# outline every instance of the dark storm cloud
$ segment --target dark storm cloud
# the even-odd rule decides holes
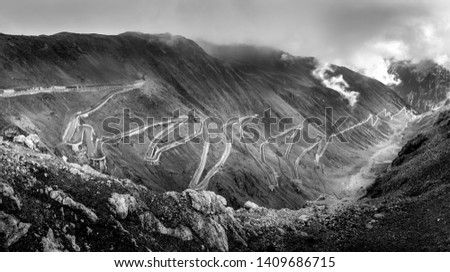
[[[76,1],[54,0],[17,0],[2,2],[0,12],[0,32],[19,34],[49,34],[63,31],[86,32],[96,32],[114,34],[126,31],[138,31],[150,33],[169,32],[182,35],[195,39],[199,38],[218,43],[254,43],[276,47],[297,55],[315,56],[325,61],[331,61],[356,67],[368,69],[367,64],[379,63],[385,57],[410,58],[433,58],[446,62],[449,38],[448,4],[443,0],[423,1],[353,0],[221,0],[141,0],[129,1],[107,0],[80,0]]]

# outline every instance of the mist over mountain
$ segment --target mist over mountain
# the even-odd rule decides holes
[[[261,115],[270,107],[273,115],[279,117],[292,117],[298,123],[310,116],[323,118],[325,107],[333,107],[335,116],[351,116],[351,121],[342,126],[349,126],[384,110],[395,113],[407,105],[392,90],[378,82],[342,67],[336,67],[335,74],[343,76],[350,86],[360,94],[358,103],[352,106],[344,97],[326,86],[312,74],[318,64],[313,58],[283,58],[284,52],[270,49],[245,46],[219,48],[212,57],[194,42],[180,36],[125,33],[117,36],[87,35],[62,33],[51,36],[31,37],[3,36],[3,62],[2,81],[6,88],[13,87],[88,84],[127,83],[145,77],[146,83],[142,89],[121,95],[113,99],[92,116],[93,120],[84,120],[94,127],[97,134],[101,135],[101,121],[110,116],[122,116],[124,107],[132,109],[132,114],[143,118],[152,117],[160,118],[170,116],[172,111],[178,108],[185,113],[190,109],[197,109],[199,116],[216,116],[225,121],[229,118],[257,114]],[[253,194],[252,200],[277,207],[301,205],[306,198],[301,194],[316,195],[337,185],[325,182],[322,188],[295,191],[296,184],[289,175],[289,166],[276,155],[286,147],[280,143],[269,149],[267,155],[271,165],[280,169],[282,184],[279,192],[262,197],[261,192],[269,192],[264,176],[256,166],[246,169],[239,165],[227,167],[211,188],[229,197],[232,204],[241,204]],[[188,144],[182,147],[181,158],[171,151],[161,158],[168,161],[158,166],[150,166],[144,162],[142,152],[146,151],[146,146],[124,145],[106,147],[112,154],[106,156],[109,172],[120,176],[137,178],[157,190],[181,190],[187,188],[190,173],[196,168],[195,162],[201,151],[201,146]],[[97,99],[89,94],[71,94],[72,98],[68,100],[57,94],[40,98],[49,101],[42,105],[36,105],[34,97],[21,97],[9,99],[8,103],[19,103],[11,111],[2,113],[3,119],[26,130],[37,132],[48,146],[57,146],[60,142],[64,121],[71,109],[81,107],[86,99]],[[384,139],[389,132],[367,127],[367,134],[352,135],[358,146],[369,146]],[[347,165],[345,157],[337,151],[328,160],[329,151],[325,153],[323,163],[330,167],[338,169]],[[248,157],[243,150],[236,148],[231,155],[229,163]],[[187,174],[166,176],[166,171],[172,172],[175,168]],[[314,175],[323,175],[314,171],[304,175],[306,180],[312,180]],[[356,151],[360,148],[350,143],[342,148]],[[43,110],[50,113],[44,120],[39,112]],[[301,143],[291,151],[300,154]],[[75,155],[61,151],[70,159]],[[219,156],[221,147],[217,147],[215,156]],[[232,193],[239,188],[240,196]]]
[[[393,88],[399,95],[419,112],[421,113],[435,109],[442,106],[450,97],[450,72],[444,67],[431,60],[425,60],[417,63],[409,61],[400,61],[392,63],[388,71],[401,82],[393,87]]]
[[[207,251],[377,250],[448,249],[448,242],[438,242],[448,235],[448,221],[439,222],[440,233],[432,224],[418,221],[413,208],[428,202],[429,217],[446,217],[449,211],[438,208],[441,198],[434,198],[435,194],[448,195],[448,172],[443,170],[431,175],[418,175],[421,170],[441,169],[447,160],[448,117],[448,70],[433,62],[393,62],[388,72],[402,83],[389,85],[348,68],[307,56],[298,56],[272,47],[243,44],[218,44],[201,40],[195,41],[179,35],[127,32],[117,35],[62,33],[52,35],[29,36],[0,34],[0,127],[3,135],[0,140],[2,204],[0,215],[6,235],[0,237],[2,249],[16,251],[52,250],[87,251],[145,251]],[[418,240],[418,233],[407,228],[423,229],[432,233],[433,239]],[[219,141],[209,142],[209,126],[212,121]],[[440,156],[429,158],[437,149]]]

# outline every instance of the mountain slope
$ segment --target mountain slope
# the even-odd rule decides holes
[[[446,69],[430,60],[425,60],[418,63],[413,63],[409,61],[400,61],[392,63],[389,69],[389,73],[396,75],[402,82],[398,85],[392,87],[396,92],[416,110],[421,113],[434,109],[442,105],[449,98],[450,88],[450,72]]]
[[[2,127],[15,126],[29,133],[37,133],[50,151],[73,162],[92,163],[86,153],[89,144],[84,141],[75,153],[62,139],[69,120],[77,112],[101,105],[99,109],[86,117],[80,117],[82,125],[92,127],[97,137],[108,135],[102,128],[102,121],[110,117],[121,118],[121,133],[126,109],[130,109],[131,116],[147,119],[152,116],[157,123],[164,117],[172,117],[173,111],[180,110],[180,114],[186,115],[190,109],[195,109],[197,118],[218,117],[225,123],[228,118],[261,115],[270,107],[274,117],[292,117],[297,125],[310,116],[324,120],[325,107],[333,107],[334,117],[349,116],[342,128],[349,128],[376,114],[388,113],[375,127],[368,121],[345,133],[348,143],[333,143],[324,147],[302,141],[292,146],[290,153],[285,150],[289,147],[279,139],[265,148],[265,154],[259,163],[261,141],[246,146],[239,141],[240,134],[236,132],[230,137],[234,140],[230,154],[220,171],[213,176],[207,188],[224,196],[233,207],[239,207],[249,199],[263,206],[278,208],[284,207],[301,208],[307,199],[313,199],[322,193],[341,194],[349,181],[347,177],[359,169],[378,145],[390,140],[391,136],[399,132],[409,118],[407,114],[400,119],[390,123],[389,113],[396,114],[406,107],[402,99],[386,86],[343,67],[335,67],[326,73],[329,79],[342,77],[348,85],[348,89],[359,93],[358,101],[353,108],[339,92],[327,87],[313,73],[320,65],[312,58],[283,57],[286,53],[275,51],[262,54],[253,52],[251,58],[245,57],[255,49],[246,48],[246,53],[234,56],[231,62],[210,55],[194,42],[185,38],[168,34],[154,35],[127,33],[115,36],[62,33],[56,35],[35,37],[0,35],[1,66],[0,77],[1,87],[17,89],[34,86],[67,85],[101,85],[106,87],[84,92],[78,91],[0,98]],[[139,135],[133,135],[129,143],[106,144],[103,149],[106,157],[106,172],[121,178],[128,178],[157,192],[182,191],[187,188],[201,160],[205,145],[188,142],[162,153],[158,166],[143,160],[153,137],[144,137],[144,143],[139,142]],[[227,144],[212,144],[205,165],[205,172],[216,164],[227,149]],[[141,87],[110,96],[111,88],[118,88],[144,78],[146,83]],[[325,127],[310,127],[311,135],[324,134]],[[298,165],[298,178],[292,173],[294,160],[303,156]],[[263,133],[263,127],[260,123],[255,129]],[[280,132],[277,126],[273,126],[273,134]],[[271,173],[278,177],[275,185]]]
[[[433,124],[431,128],[418,132],[415,137],[403,146],[397,157],[392,163],[391,168],[376,179],[374,184],[369,188],[369,195],[374,197],[387,195],[416,196],[428,193],[429,191],[438,190],[449,186],[450,174],[447,167],[450,162],[450,146],[449,142],[450,136],[450,112],[447,105],[447,110],[443,109],[439,112],[422,117],[422,122],[427,123],[431,122]]]
[[[244,209],[235,210],[228,206],[224,198],[211,192],[187,190],[181,193],[169,192],[158,194],[129,180],[119,179],[102,174],[89,167],[65,162],[60,158],[14,143],[0,139],[0,200],[0,250],[7,251],[227,251],[448,251],[450,247],[449,232],[449,170],[444,166],[448,164],[448,146],[450,117],[448,108],[414,121],[410,128],[420,130],[419,136],[406,144],[390,168],[380,175],[376,182],[368,191],[367,197],[354,201],[323,195],[298,210],[283,209],[279,210],[269,209],[247,202]],[[438,171],[419,171],[430,168]]]

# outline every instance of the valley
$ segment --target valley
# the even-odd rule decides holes
[[[343,67],[335,67],[327,72],[343,77],[351,89],[359,93],[359,100],[353,107],[337,92],[324,86],[313,74],[318,64],[311,58],[293,58],[288,61],[281,59],[282,52],[274,50],[270,55],[260,55],[260,60],[271,64],[263,67],[247,62],[246,66],[209,55],[192,41],[179,36],[126,33],[116,36],[81,36],[64,33],[64,39],[49,37],[7,37],[33,50],[43,42],[58,45],[71,42],[78,44],[82,50],[71,62],[87,71],[91,68],[88,58],[98,58],[96,70],[116,72],[85,74],[84,84],[113,85],[110,90],[102,89],[97,92],[48,93],[1,99],[2,105],[14,108],[11,112],[2,112],[1,118],[8,124],[38,134],[50,151],[67,158],[69,162],[88,164],[114,176],[135,180],[157,192],[174,190],[181,191],[190,187],[212,190],[223,195],[235,207],[242,206],[248,199],[266,207],[283,208],[298,208],[323,193],[340,194],[342,185],[337,176],[345,176],[369,157],[368,148],[389,140],[393,132],[387,116],[376,126],[368,124],[368,119],[382,112],[395,114],[406,107],[401,98],[381,83],[358,74]],[[189,125],[185,113],[194,110],[196,119],[203,120],[213,117],[222,120],[220,127],[225,128],[229,125],[238,128],[238,124],[231,124],[226,121],[241,117],[240,123],[255,115],[262,119],[265,110],[270,108],[276,119],[290,117],[294,121],[283,131],[272,124],[270,137],[251,144],[241,144],[241,136],[251,136],[240,128],[227,135],[221,132],[222,144],[197,143],[201,138],[204,128],[197,123],[194,130],[173,141],[160,142],[158,138],[172,138],[176,130],[185,131]],[[311,117],[324,120],[325,107],[332,107],[335,117],[346,116],[348,120],[339,128],[348,140],[347,144],[337,141],[338,135],[333,136],[333,145],[323,140],[312,142],[303,140],[305,120]],[[54,67],[64,71],[68,77],[62,78],[56,73],[43,84],[37,79],[33,84],[69,85],[74,83],[75,71],[61,66]],[[102,121],[111,117],[121,119],[120,127],[130,127],[127,131],[122,129],[113,135],[104,135]],[[308,136],[313,139],[326,133],[324,127],[307,125]],[[107,56],[106,52],[125,56],[123,48],[128,48],[125,64]],[[180,111],[180,118],[164,124],[163,118],[171,117],[174,110]],[[134,116],[146,121],[150,116],[155,121],[151,124],[133,124]],[[265,136],[265,124],[250,124],[259,134]],[[299,138],[295,144],[286,144],[286,138]],[[29,106],[37,99],[47,101],[37,106]],[[117,79],[111,79],[122,71],[120,86]],[[155,133],[154,137],[143,136],[150,130]],[[136,82],[137,73],[146,80]],[[35,60],[38,65],[42,60],[42,56]],[[125,109],[130,109],[130,115],[125,115]],[[123,138],[129,139],[129,143],[123,144]]]
[[[376,251],[413,251],[448,250],[448,189],[449,173],[444,166],[448,163],[448,130],[450,110],[446,107],[431,115],[423,116],[415,120],[416,124],[408,126],[407,132],[426,123],[431,124],[420,130],[421,135],[407,142],[387,170],[378,174],[375,183],[367,189],[366,195],[360,199],[339,198],[324,194],[313,200],[300,209],[272,209],[260,206],[249,201],[240,209],[229,208],[224,198],[209,191],[199,190],[185,190],[181,193],[174,192],[156,193],[130,180],[118,179],[77,164],[64,162],[60,158],[7,141],[0,142],[0,164],[5,171],[1,180],[4,210],[0,215],[16,225],[9,227],[17,240],[8,237],[2,248],[11,251],[34,250],[101,251],[107,249],[134,251],[175,251],[179,250],[202,251],[351,251],[359,250]],[[389,157],[383,148],[372,158],[381,161]],[[435,165],[439,165],[439,171],[421,171]],[[123,201],[124,209],[114,201]],[[423,176],[427,176],[429,181],[424,183]]]
[[[450,1],[440,0],[318,0],[148,0],[142,1],[2,0],[0,7],[0,253],[0,271],[97,271],[134,268],[174,271],[257,270],[295,271],[312,268],[342,271],[437,271],[449,269],[450,231]]]
[[[32,250],[45,250],[49,239],[60,250],[158,250],[226,251],[351,250],[360,246],[370,250],[380,250],[396,241],[387,238],[387,233],[400,236],[398,250],[414,248],[417,232],[407,232],[404,226],[394,221],[397,216],[415,228],[433,229],[432,224],[408,221],[412,207],[421,208],[425,199],[431,215],[442,219],[446,214],[434,206],[433,197],[447,195],[448,174],[445,170],[431,171],[438,164],[443,170],[448,158],[447,136],[448,102],[442,96],[445,84],[437,86],[440,94],[409,101],[405,91],[411,84],[392,87],[342,66],[321,63],[313,58],[292,56],[280,50],[245,46],[199,44],[184,37],[167,34],[152,35],[128,32],[118,35],[98,35],[63,33],[47,36],[24,36],[0,35],[0,47],[5,53],[1,60],[11,69],[0,71],[0,81],[3,88],[18,89],[39,86],[28,92],[0,95],[1,161],[0,181],[6,209],[0,215],[8,220],[18,240],[8,240],[3,248],[20,251],[27,243]],[[31,136],[40,138],[35,146],[25,142]],[[85,86],[80,88],[62,89],[48,86]],[[437,241],[448,234],[444,232],[431,237]],[[430,74],[440,78],[446,72],[440,72]],[[383,222],[396,226],[392,231]],[[446,244],[438,242],[439,248],[446,248]]]

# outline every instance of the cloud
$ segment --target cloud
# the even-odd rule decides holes
[[[327,63],[320,65],[312,72],[313,76],[320,80],[324,86],[337,92],[343,97],[347,100],[352,107],[356,104],[358,99],[359,93],[354,91],[350,91],[347,89],[351,86],[343,79],[343,75],[334,76],[332,75],[335,71],[330,64]]]
[[[339,64],[378,75],[381,71],[373,71],[373,66],[391,58],[400,59],[409,58],[414,60],[433,59],[449,67],[450,37],[450,2],[446,0],[417,0],[413,1],[369,0],[229,0],[139,0],[131,1],[109,0],[20,0],[4,0],[0,12],[0,32],[19,34],[50,34],[62,31],[115,34],[127,31],[138,31],[148,33],[170,32],[194,39],[202,39],[220,44],[235,43],[248,43],[276,47],[298,56],[315,56],[321,61]],[[383,75],[378,77],[388,82],[392,80]]]
[[[366,53],[364,54],[355,55],[352,60],[350,67],[361,73],[372,78],[376,79],[386,85],[391,86],[400,85],[401,81],[397,76],[388,72],[390,66],[393,60],[384,58],[383,55]]]

